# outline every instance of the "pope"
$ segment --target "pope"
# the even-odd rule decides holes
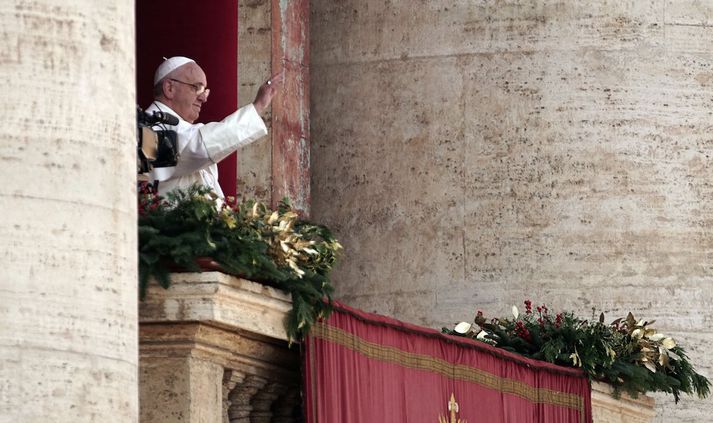
[[[205,73],[193,59],[181,56],[175,56],[163,61],[155,72],[153,93],[155,101],[145,110],[150,114],[159,111],[172,114],[180,118],[177,125],[161,125],[161,129],[173,130],[177,132],[179,157],[176,166],[171,167],[155,168],[151,171],[150,180],[159,182],[158,188],[161,195],[178,188],[184,189],[196,183],[210,187],[220,198],[225,197],[218,183],[217,163],[234,151],[266,135],[267,131],[265,124],[260,116],[268,107],[284,79],[284,73],[277,74],[260,86],[254,101],[231,114],[219,122],[201,123],[194,123],[198,118],[203,104],[207,102],[210,94]]]

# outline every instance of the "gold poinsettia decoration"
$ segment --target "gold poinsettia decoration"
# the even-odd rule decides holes
[[[678,360],[682,359],[672,350],[677,345],[673,338],[667,336],[659,333],[651,326],[655,321],[636,320],[633,314],[629,313],[623,322],[622,327],[638,345],[640,350],[640,355],[637,361],[643,366],[653,373],[657,372],[657,364],[662,367],[671,368],[670,364],[670,360]]]
[[[261,202],[254,202],[247,218],[252,221],[252,225],[258,228],[263,236],[263,240],[269,245],[268,254],[274,259],[275,263],[289,268],[299,278],[304,277],[306,269],[311,269],[318,265],[315,261],[320,260],[320,247],[317,241],[310,239],[305,239],[304,233],[295,230],[295,226],[300,219],[298,214],[288,207],[283,207],[279,210],[271,210]],[[342,249],[341,244],[336,241],[321,240],[320,242],[330,244],[325,246],[328,250],[335,253]]]

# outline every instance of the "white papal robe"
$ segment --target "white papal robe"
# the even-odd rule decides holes
[[[150,175],[150,181],[159,180],[159,194],[164,195],[173,189],[180,188],[184,189],[196,183],[211,187],[222,199],[224,195],[218,182],[218,174],[217,163],[239,148],[252,142],[267,134],[267,129],[263,121],[251,103],[239,109],[219,122],[192,124],[180,118],[177,113],[164,104],[155,100],[146,110],[149,114],[159,110],[179,117],[178,125],[161,125],[153,128],[175,130],[178,136],[178,148],[180,156],[175,167],[154,168]]]

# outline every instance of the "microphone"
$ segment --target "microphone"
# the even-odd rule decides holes
[[[179,121],[178,117],[175,116],[169,113],[159,111],[155,111],[150,119],[153,124],[159,124],[178,125]]]

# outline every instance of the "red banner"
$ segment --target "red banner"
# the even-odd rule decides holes
[[[305,408],[308,423],[370,423],[383,422],[396,423],[591,423],[591,394],[589,382],[583,372],[521,357],[476,341],[445,335],[435,331],[336,304],[335,310],[328,320],[315,325],[305,343]]]

